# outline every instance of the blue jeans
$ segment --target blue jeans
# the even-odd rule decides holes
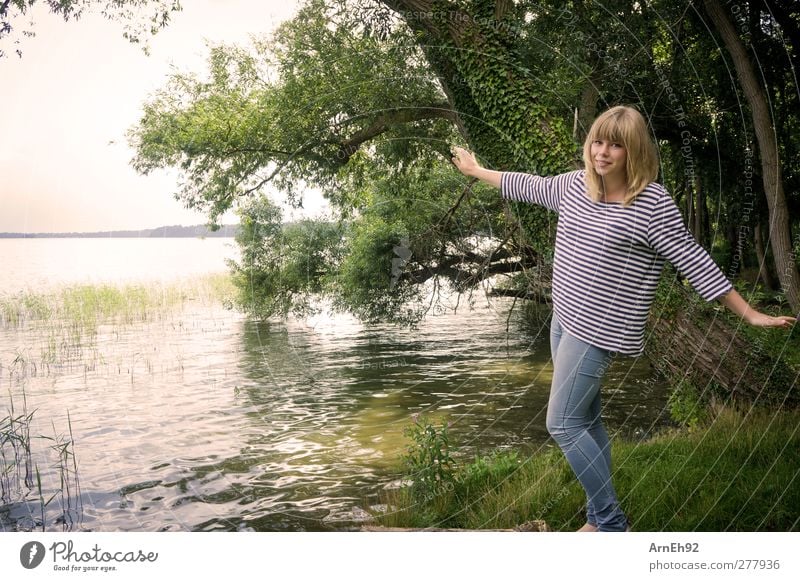
[[[612,353],[584,342],[570,335],[562,329],[553,311],[550,339],[554,370],[548,405],[546,425],[549,433],[561,448],[587,495],[587,522],[596,526],[601,531],[626,531],[627,520],[619,505],[611,480],[611,455],[609,438],[601,420],[601,405],[600,388],[601,380],[611,362]]]

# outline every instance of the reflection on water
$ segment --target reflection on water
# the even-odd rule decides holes
[[[303,321],[257,323],[216,307],[192,307],[151,322],[100,329],[94,348],[85,350],[69,365],[23,374],[11,364],[26,344],[29,361],[37,358],[32,329],[0,330],[0,390],[18,395],[25,389],[29,409],[36,409],[32,433],[64,431],[69,410],[79,468],[83,507],[80,529],[117,531],[198,530],[327,530],[353,528],[354,513],[370,504],[384,485],[398,478],[399,460],[408,442],[402,434],[413,413],[427,413],[437,422],[452,421],[451,439],[463,459],[498,448],[549,445],[543,422],[551,373],[546,312],[539,323],[524,323],[514,314],[506,331],[509,302],[499,300],[490,307],[433,317],[415,331],[385,326],[364,327],[348,317],[319,317]],[[663,421],[664,387],[648,388],[646,402],[638,392],[650,376],[646,362],[622,358],[614,363],[607,378],[605,415],[611,429],[647,431]],[[29,512],[36,516],[36,503],[18,502],[0,520],[7,529]],[[57,488],[57,472],[45,470],[46,487]]]

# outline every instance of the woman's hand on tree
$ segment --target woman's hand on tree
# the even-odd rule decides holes
[[[451,149],[453,156],[451,160],[452,162],[461,173],[468,176],[472,176],[474,171],[475,170],[480,168],[480,166],[472,153],[465,149],[454,145]]]
[[[754,326],[763,327],[770,327],[791,328],[797,321],[796,317],[786,316],[781,316],[773,317],[760,312],[754,312],[749,318],[749,323]]]
[[[756,310],[747,303],[734,288],[720,298],[720,302],[729,309],[751,325],[759,327],[768,327],[791,328],[797,321],[796,317],[786,316],[779,316],[775,317],[767,315]]]

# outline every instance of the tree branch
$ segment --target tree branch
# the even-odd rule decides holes
[[[525,290],[503,289],[495,289],[489,290],[488,297],[502,297],[519,298],[544,303],[548,303],[548,295]]]
[[[371,125],[357,132],[347,140],[341,143],[339,156],[341,163],[345,164],[363,143],[381,134],[392,126],[427,119],[443,118],[455,123],[458,115],[446,102],[429,106],[407,107],[400,107],[388,109],[377,117]],[[342,125],[367,116],[362,114],[344,121]]]
[[[487,267],[474,272],[456,268],[455,265],[463,262],[462,257],[454,257],[434,267],[426,267],[410,272],[404,273],[399,279],[415,284],[421,284],[434,277],[444,276],[460,287],[465,288],[472,286],[489,277],[500,274],[510,274],[521,272],[524,266],[522,261],[506,262],[500,262],[492,264]]]
[[[270,181],[288,164],[297,157],[304,155],[321,163],[330,163],[330,161],[320,155],[312,153],[312,148],[319,143],[309,141],[304,144],[288,155],[288,157],[278,164],[277,168],[265,178],[261,180],[258,184],[247,190],[243,193],[244,197],[258,190]]]

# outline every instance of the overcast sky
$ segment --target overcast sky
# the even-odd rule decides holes
[[[190,225],[205,222],[205,215],[187,210],[171,196],[176,184],[175,176],[166,172],[145,177],[138,175],[128,164],[133,156],[124,134],[140,117],[140,108],[146,97],[164,84],[171,63],[184,70],[205,71],[205,40],[247,43],[249,34],[267,32],[296,12],[299,0],[187,0],[168,26],[151,39],[151,56],[144,55],[141,48],[122,39],[122,25],[88,13],[80,21],[67,23],[41,9],[33,12],[37,37],[22,40],[23,57],[19,59],[7,45],[3,48],[12,54],[0,62],[0,232],[50,232],[137,229],[176,224]],[[236,222],[234,215],[226,215],[224,222]],[[320,205],[308,199],[307,208]]]

